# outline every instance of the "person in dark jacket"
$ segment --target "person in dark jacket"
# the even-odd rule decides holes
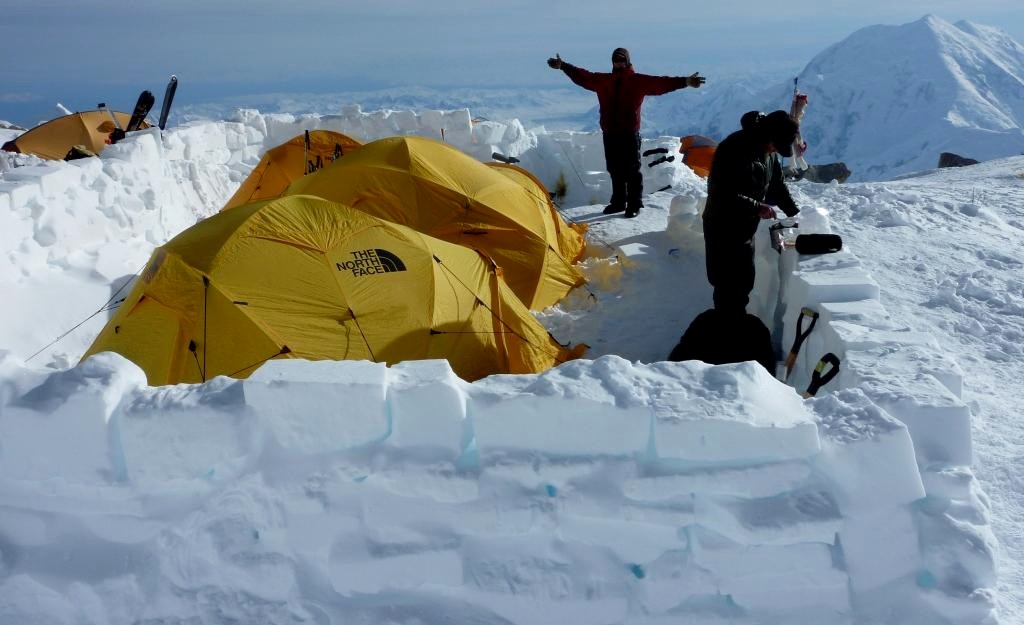
[[[707,277],[712,286],[715,309],[725,312],[744,313],[755,276],[753,239],[760,220],[776,218],[775,205],[789,218],[800,212],[783,180],[783,174],[778,155],[789,157],[799,128],[786,111],[778,110],[765,116],[754,110],[742,116],[740,130],[731,134],[716,147],[708,180],[708,195],[703,215]]]
[[[612,54],[612,73],[592,72],[565,62],[557,55],[546,62],[550,67],[562,70],[576,84],[597,94],[599,102],[600,118],[607,168],[612,180],[612,195],[609,205],[603,210],[606,215],[625,211],[625,217],[635,217],[642,206],[642,180],[640,154],[640,112],[645,96],[661,95],[685,87],[699,87],[707,80],[698,73],[683,77],[654,76],[636,73],[631,65],[629,52],[624,48],[616,48]]]

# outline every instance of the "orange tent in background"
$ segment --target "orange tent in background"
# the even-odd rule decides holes
[[[698,135],[689,135],[682,137],[680,151],[683,156],[684,163],[697,174],[702,177],[707,178],[709,174],[714,154],[717,147],[717,142],[709,137]]]
[[[341,156],[349,154],[361,147],[362,143],[344,134],[326,130],[313,130],[309,133],[309,149],[305,145],[305,134],[301,134],[266,152],[263,157],[237,191],[228,201],[222,210],[259,200],[279,198],[292,182],[306,174],[326,166]]]
[[[48,160],[63,160],[73,146],[80,145],[97,155],[103,150],[112,128],[111,112],[106,110],[94,110],[67,115],[53,119],[25,132],[14,140],[4,144],[4,150],[29,154]],[[113,112],[122,128],[127,126],[131,117],[129,113]],[[142,128],[149,128],[148,124],[143,122]]]

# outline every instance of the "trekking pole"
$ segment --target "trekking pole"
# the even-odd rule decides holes
[[[310,148],[310,136],[308,128],[304,133],[304,176],[309,173],[309,165],[308,156]]]
[[[840,360],[834,353],[828,352],[820,359],[813,372],[810,383],[806,391],[801,395],[805,398],[810,398],[815,396],[820,389],[822,387],[829,382],[839,373],[840,367]],[[826,365],[832,365],[827,371],[825,369]]]
[[[808,307],[803,307],[798,317],[797,324],[796,335],[793,344],[785,362],[786,367],[784,381],[787,381],[793,371],[799,351],[804,341],[813,329],[819,317],[819,313]],[[811,320],[806,332],[802,330],[802,325],[805,317]]]

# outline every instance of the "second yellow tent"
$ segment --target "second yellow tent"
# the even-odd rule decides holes
[[[568,226],[553,209],[542,186],[522,182],[530,176],[504,173],[486,165],[444,143],[421,137],[390,137],[363,145],[358,151],[317,172],[296,180],[286,194],[309,194],[345,204],[377,217],[406,226],[442,240],[479,250],[500,266],[510,287],[530,309],[539,310],[552,305],[586,280],[573,264],[583,252],[582,228]]]

